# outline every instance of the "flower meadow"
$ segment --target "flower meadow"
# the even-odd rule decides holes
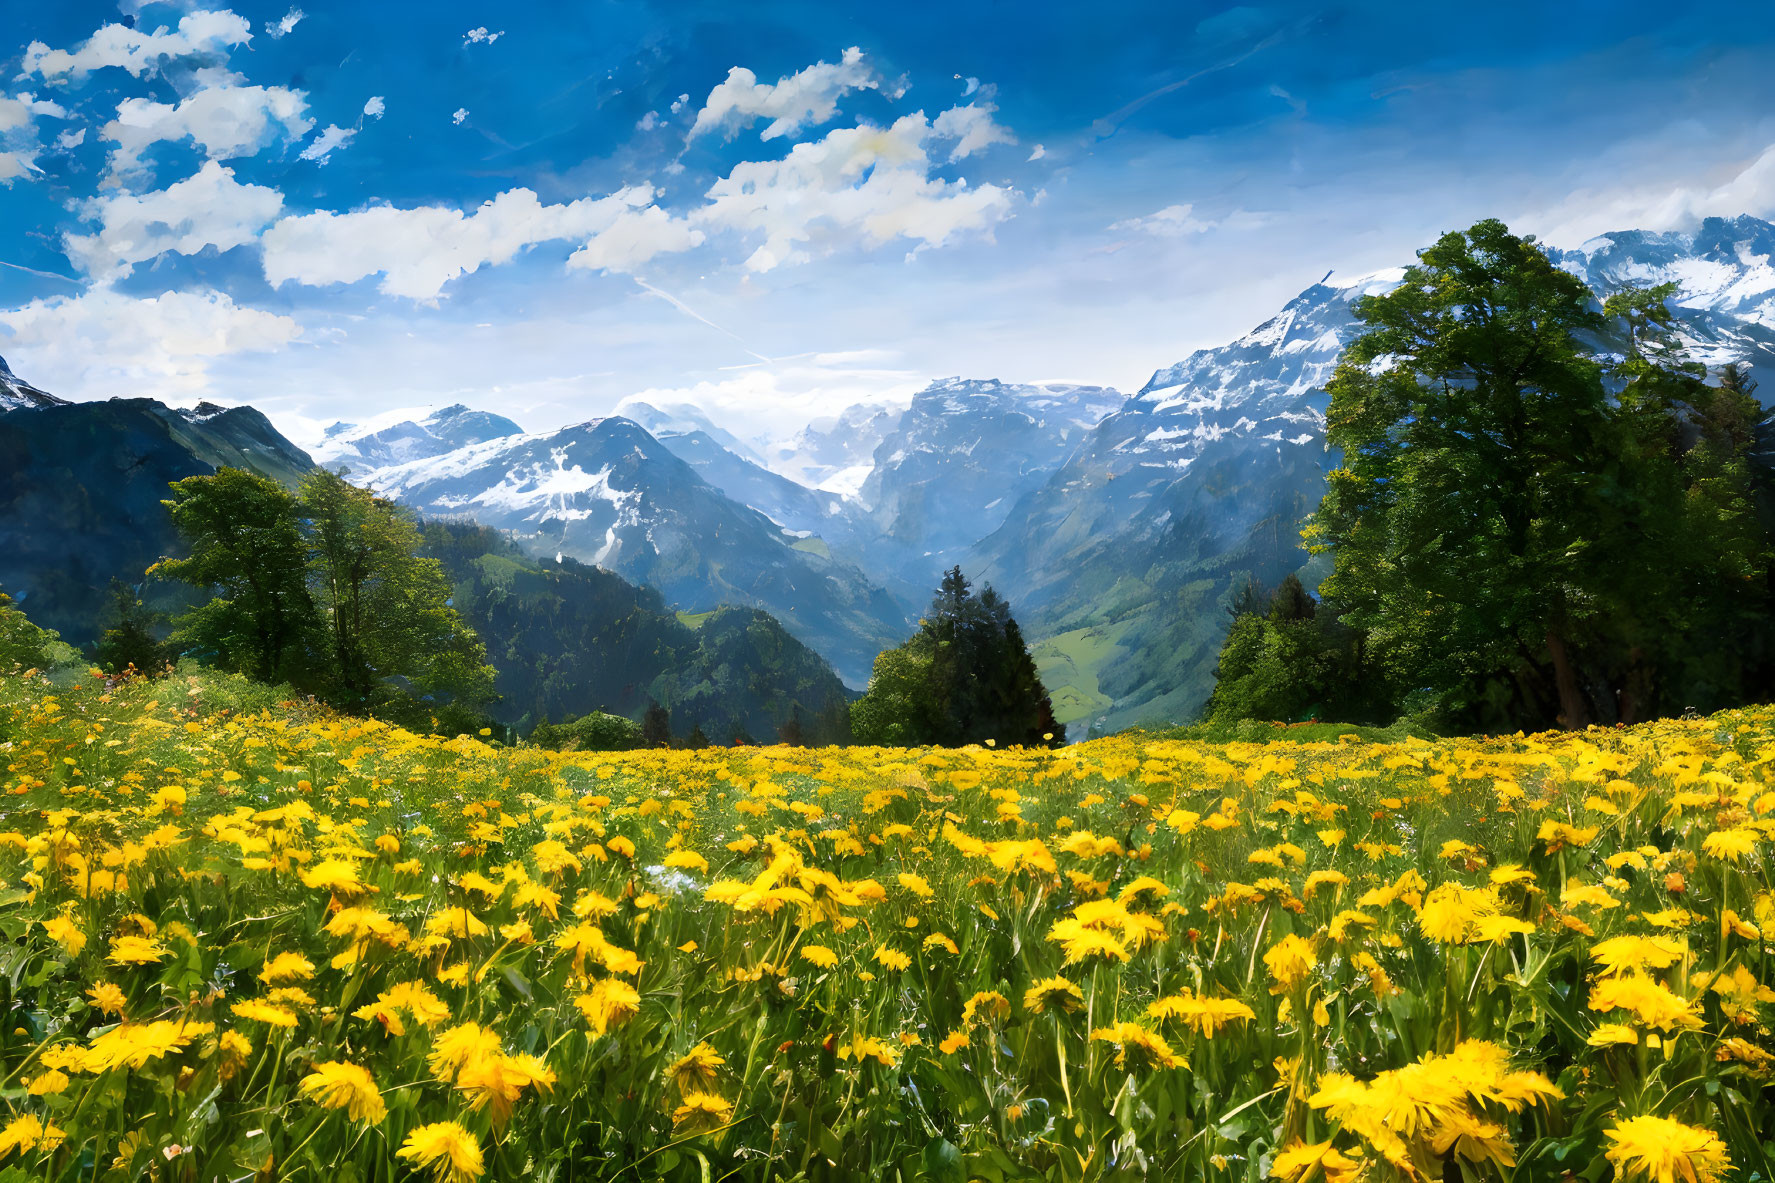
[[[1767,848],[1775,817],[1775,710],[1761,708],[1609,731],[1435,741],[1204,743],[1133,734],[1052,751],[757,748],[569,754],[426,736],[285,701],[241,681],[189,672],[116,687],[0,677],[0,1179],[217,1180],[1197,1180],[1771,1179],[1771,968],[1763,935],[1775,921]]]

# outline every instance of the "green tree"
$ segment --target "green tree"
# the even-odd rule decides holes
[[[666,747],[671,745],[672,739],[670,710],[653,700],[643,715],[641,730],[643,745],[649,747]]]
[[[70,664],[79,657],[75,649],[61,640],[58,633],[38,627],[26,617],[9,595],[0,591],[0,673],[30,669],[39,670]]]
[[[1355,723],[1391,722],[1391,704],[1369,693],[1374,683],[1363,671],[1363,634],[1346,626],[1329,606],[1315,600],[1292,572],[1273,593],[1265,592],[1252,580],[1236,595],[1230,609],[1233,619],[1219,656],[1215,688],[1205,713],[1212,722],[1231,722],[1244,719],[1297,722],[1319,719]]]
[[[918,633],[900,646],[878,655],[868,692],[851,707],[851,731],[858,742],[888,745],[954,745],[992,740],[1029,746],[1064,742],[1064,729],[1054,717],[1051,701],[1007,603],[989,586],[976,595],[958,566],[946,573]]]
[[[302,481],[299,507],[308,527],[306,564],[315,602],[326,627],[328,677],[338,699],[363,704],[382,692],[389,678],[402,677],[421,695],[439,695],[458,705],[477,705],[493,698],[493,673],[480,640],[449,604],[450,586],[437,559],[420,557],[421,538],[413,522],[397,506],[322,469]]]
[[[559,724],[539,723],[530,736],[531,741],[541,747],[564,750],[601,751],[630,750],[644,746],[642,727],[631,719],[599,711],[594,711]]]
[[[1307,536],[1315,552],[1332,551],[1335,563],[1321,591],[1367,638],[1367,658],[1401,706],[1436,713],[1444,724],[1473,729],[1632,721],[1698,694],[1711,707],[1753,691],[1745,638],[1767,632],[1768,530],[1758,519],[1751,456],[1759,414],[1744,391],[1707,384],[1672,332],[1668,288],[1618,293],[1599,312],[1590,291],[1528,239],[1512,235],[1498,221],[1483,221],[1424,250],[1396,290],[1357,301],[1354,312],[1369,330],[1347,347],[1329,387],[1328,438],[1344,455]],[[1599,360],[1585,343],[1619,343],[1619,358]],[[1251,646],[1254,626],[1245,625],[1239,646]]]
[[[164,502],[189,548],[189,557],[161,559],[149,572],[189,583],[210,594],[208,600],[178,619],[169,641],[175,648],[207,655],[214,664],[264,682],[303,681],[309,671],[309,646],[318,622],[306,581],[306,554],[293,496],[276,482],[239,469],[224,467],[211,474],[190,477],[171,483],[172,498]]]
[[[167,663],[167,649],[157,638],[155,630],[161,619],[160,614],[148,609],[138,597],[136,589],[114,578],[109,591],[113,602],[111,625],[104,630],[96,647],[96,658],[100,666],[111,672],[121,672],[132,667],[141,674],[158,674]]]

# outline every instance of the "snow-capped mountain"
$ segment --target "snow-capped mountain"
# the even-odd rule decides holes
[[[755,448],[712,420],[700,407],[685,403],[673,403],[662,406],[629,396],[620,402],[613,413],[638,424],[658,440],[701,433],[728,451],[753,464],[762,465],[763,459]]]
[[[1199,351],[1157,372],[1121,410],[1103,421],[1040,490],[1023,502],[994,534],[979,541],[965,566],[1030,611],[1029,635],[1048,638],[1046,657],[1057,677],[1075,679],[1074,713],[1108,726],[1187,716],[1206,698],[1227,618],[1218,605],[1247,574],[1270,583],[1299,568],[1314,582],[1297,531],[1323,494],[1324,475],[1336,461],[1324,444],[1325,385],[1343,348],[1361,329],[1351,310],[1356,297],[1388,290],[1403,278],[1402,268],[1347,282],[1314,284],[1288,303],[1279,315],[1228,345]],[[1694,233],[1612,233],[1552,256],[1603,296],[1623,287],[1673,282],[1681,334],[1697,358],[1715,366],[1736,360],[1758,371],[1775,365],[1775,225],[1750,217],[1706,220]]]
[[[469,445],[523,433],[519,425],[502,416],[456,404],[441,409],[421,420],[406,420],[387,426],[361,426],[339,422],[329,427],[313,454],[317,462],[329,468],[355,474],[441,455]]]
[[[819,418],[806,426],[791,439],[765,448],[766,461],[769,468],[807,487],[856,496],[873,467],[875,453],[881,442],[897,427],[906,408],[889,403],[867,403],[850,406],[836,416]]]
[[[358,478],[428,516],[461,517],[510,532],[534,554],[571,556],[657,588],[676,607],[693,613],[728,603],[763,608],[828,659],[847,682],[862,685],[879,650],[899,641],[909,625],[906,608],[849,564],[838,561],[761,513],[729,498],[653,436],[625,417],[608,417],[545,433],[500,437],[436,456],[375,470]]]
[[[1694,232],[1627,231],[1604,234],[1574,250],[1551,252],[1556,261],[1603,296],[1627,286],[1645,287],[1669,282],[1678,286],[1672,305],[1680,323],[1679,333],[1695,359],[1714,367],[1735,361],[1764,371],[1775,367],[1775,225],[1750,216],[1734,218],[1706,218]]]
[[[61,404],[65,401],[40,390],[16,377],[8,366],[4,358],[0,356],[0,412],[24,408],[36,408]]]
[[[994,380],[952,378],[934,382],[919,394],[875,451],[873,466],[859,493],[884,534],[928,559],[933,572],[1003,522],[1021,497],[1041,487],[1096,425],[1125,401],[1111,388],[1074,385],[1013,385]]]

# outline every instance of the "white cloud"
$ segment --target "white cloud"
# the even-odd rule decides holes
[[[68,151],[83,144],[86,136],[86,128],[77,128],[63,132],[57,137],[56,144],[57,148],[64,151]]]
[[[469,111],[465,108],[459,108],[452,114],[452,122],[457,125],[461,125],[469,116]]]
[[[14,97],[0,96],[0,185],[10,185],[11,181],[38,171],[35,161],[41,146],[36,126],[38,117],[65,119],[68,113],[58,104],[49,100],[40,100],[30,93],[21,93]]]
[[[267,35],[274,40],[280,39],[292,32],[297,25],[303,20],[306,14],[300,8],[292,8],[286,15],[276,22],[267,26],[266,31]]]
[[[690,98],[689,94],[685,93],[678,96],[670,105],[670,110],[672,114],[678,114],[688,103]]]
[[[363,115],[372,118],[380,118],[385,114],[386,104],[383,96],[372,96],[366,103],[363,109]]]
[[[1190,203],[1167,206],[1149,215],[1122,220],[1111,224],[1111,231],[1140,232],[1163,238],[1178,238],[1205,233],[1215,230],[1248,230],[1267,224],[1266,215],[1243,210],[1236,210],[1219,219],[1197,218]]]
[[[929,123],[922,112],[905,116],[886,129],[867,125],[831,131],[821,140],[798,143],[782,161],[743,162],[708,190],[709,203],[692,217],[699,223],[765,236],[746,264],[750,269],[762,272],[786,263],[806,261],[817,238],[877,245],[902,236],[926,247],[939,246],[958,234],[988,231],[1011,214],[1015,192],[992,184],[971,187],[965,179],[947,181],[930,176],[931,162],[926,146],[937,140],[985,136],[974,116],[953,116],[953,109]]]
[[[255,241],[262,229],[276,219],[284,206],[281,194],[275,189],[237,182],[232,171],[213,160],[205,163],[196,174],[163,190],[139,195],[120,195],[86,201],[79,208],[81,219],[99,224],[98,232],[88,235],[67,234],[64,238],[64,251],[80,271],[102,282],[130,275],[135,264],[151,260],[168,251],[191,255],[211,246],[223,251]]]
[[[1043,159],[1046,155],[1046,150],[1044,145],[1038,143],[1034,147],[1028,157],[1026,158],[1029,163]]]
[[[213,57],[251,41],[249,21],[229,11],[197,10],[182,17],[176,30],[160,27],[150,34],[118,23],[103,26],[75,51],[53,49],[41,42],[31,42],[23,57],[23,73],[36,73],[45,78],[79,77],[106,67],[123,68],[136,77],[162,72],[164,62]]]
[[[545,206],[528,188],[503,192],[471,214],[435,205],[410,209],[381,206],[340,214],[325,211],[282,219],[263,235],[266,280],[277,286],[290,281],[312,286],[352,282],[380,273],[383,293],[421,300],[436,299],[446,283],[486,266],[506,263],[530,246],[550,240],[580,240],[585,244],[572,262],[575,267],[621,269],[637,266],[661,251],[682,250],[701,242],[701,234],[652,206],[653,190],[640,185],[603,197]]]
[[[485,27],[478,27],[468,31],[464,37],[463,46],[481,43],[492,44],[505,35],[505,31],[491,32]]]
[[[1213,228],[1214,223],[1196,218],[1193,213],[1193,205],[1185,203],[1167,206],[1149,215],[1119,221],[1112,224],[1109,229],[1116,231],[1138,231],[1161,237],[1181,237],[1186,235],[1205,232]]]
[[[227,159],[250,155],[273,138],[300,139],[314,124],[304,116],[307,106],[305,93],[276,86],[209,86],[173,105],[140,98],[127,98],[117,107],[117,117],[102,128],[101,137],[117,144],[110,157],[109,177],[112,181],[145,168],[141,155],[153,143],[191,138],[212,159]]]
[[[880,82],[859,48],[845,49],[839,64],[819,62],[774,84],[760,84],[751,69],[732,67],[727,78],[712,90],[689,132],[689,138],[720,129],[729,137],[761,118],[772,119],[759,137],[764,140],[797,134],[803,127],[826,122],[837,113],[837,100],[851,90],[880,88]]]
[[[895,363],[900,355],[873,349],[811,355],[732,370],[725,376],[688,385],[651,387],[623,397],[611,414],[623,414],[627,405],[641,401],[657,406],[688,403],[703,409],[713,419],[762,446],[788,439],[812,420],[861,403],[907,404],[916,392],[929,384],[928,375]]]
[[[8,351],[29,356],[31,372],[45,385],[75,398],[120,395],[183,398],[206,392],[210,365],[217,359],[235,353],[276,351],[300,337],[301,327],[292,318],[238,305],[227,295],[218,291],[167,292],[149,299],[132,298],[107,287],[96,287],[79,296],[34,301],[20,308],[0,312],[0,328]]]
[[[994,107],[971,105],[951,108],[940,113],[932,125],[933,134],[940,138],[950,138],[957,141],[947,158],[952,162],[997,143],[1012,144],[1018,142],[1008,129],[994,122],[991,117]]]
[[[356,128],[343,128],[330,124],[300,154],[301,159],[324,163],[333,151],[347,144],[358,133]]]
[[[700,245],[704,240],[703,232],[694,228],[685,220],[671,217],[665,210],[650,204],[621,210],[608,226],[598,232],[568,258],[567,265],[571,268],[626,272],[635,270],[662,254],[682,252]]]
[[[1775,216],[1775,143],[1747,162],[1737,161],[1715,172],[1713,180],[1690,185],[1645,184],[1633,187],[1577,190],[1553,207],[1520,218],[1525,228],[1556,245],[1573,246],[1599,234],[1629,228],[1659,231],[1692,228],[1700,219],[1710,216],[1734,217],[1745,213],[1764,218]]]

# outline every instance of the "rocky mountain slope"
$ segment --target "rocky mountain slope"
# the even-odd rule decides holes
[[[569,556],[657,588],[676,608],[697,613],[725,604],[762,608],[829,660],[850,685],[865,684],[876,653],[900,639],[910,626],[908,609],[856,568],[833,558],[824,546],[787,531],[763,513],[730,499],[652,435],[625,417],[609,417],[539,434],[501,437],[442,455],[371,471],[361,479],[428,516],[465,518],[510,532],[534,554]]]
[[[206,403],[186,411],[144,398],[70,404],[17,380],[0,362],[0,587],[16,598],[37,624],[58,630],[73,645],[91,644],[101,632],[111,579],[140,583],[144,569],[180,545],[163,505],[169,482],[229,466],[250,469],[292,487],[312,467],[308,456],[278,433],[264,416],[250,407],[224,408]],[[163,584],[155,593],[162,607],[175,606],[182,591]]]
[[[971,544],[1003,523],[1023,496],[1042,487],[1099,421],[1122,405],[1124,397],[1109,388],[1067,385],[1027,386],[996,381],[952,378],[934,382],[920,393],[875,450],[872,469],[859,490],[882,533],[923,558],[926,577],[945,568]]]

